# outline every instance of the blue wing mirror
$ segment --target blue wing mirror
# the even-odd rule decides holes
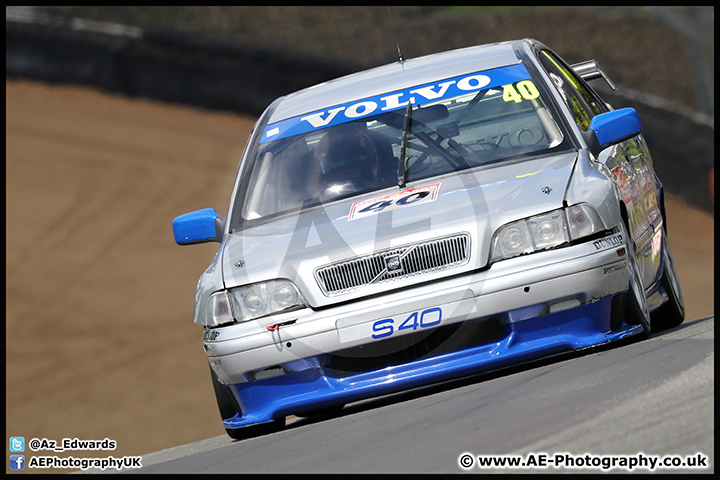
[[[214,209],[207,208],[178,216],[173,221],[173,230],[176,243],[180,245],[187,245],[210,242],[222,242],[225,219],[217,214]]]
[[[597,115],[592,118],[589,129],[584,134],[586,140],[590,150],[595,157],[604,149],[610,146],[617,144],[640,134],[643,129],[636,111],[632,108],[624,108]]]

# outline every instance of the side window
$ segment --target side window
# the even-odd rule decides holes
[[[539,55],[539,59],[572,113],[576,122],[584,132],[589,128],[591,118],[596,115],[608,111],[604,103],[599,98],[563,61],[551,52],[543,49]]]

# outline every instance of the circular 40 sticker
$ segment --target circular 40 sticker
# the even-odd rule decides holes
[[[437,199],[440,183],[414,188],[393,193],[383,196],[357,202],[352,205],[348,218],[349,221],[377,214],[383,212],[407,206],[431,202]]]

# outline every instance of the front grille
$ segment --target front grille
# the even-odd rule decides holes
[[[318,268],[315,273],[316,280],[321,290],[326,296],[342,294],[368,285],[389,282],[413,276],[430,273],[462,265],[468,262],[470,249],[470,242],[468,233],[461,234],[403,247],[396,248]]]
[[[376,342],[331,353],[329,365],[335,375],[346,376],[361,372],[380,369],[393,365],[398,365],[423,358],[428,358],[443,354],[497,341],[503,337],[503,330],[499,321],[493,318],[463,322],[440,327],[429,332],[419,332]]]

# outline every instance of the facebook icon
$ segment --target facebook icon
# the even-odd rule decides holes
[[[25,460],[24,455],[10,455],[10,465],[9,465],[11,470],[24,470],[24,466]]]

